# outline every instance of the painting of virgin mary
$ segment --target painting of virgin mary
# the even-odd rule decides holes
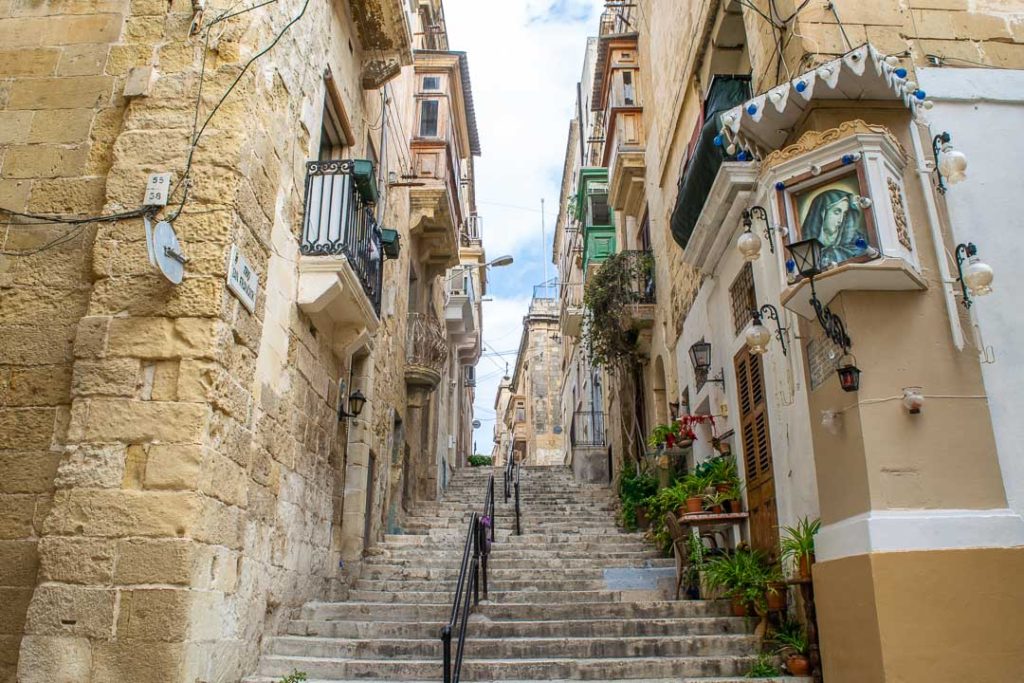
[[[868,232],[864,215],[860,203],[859,187],[856,176],[851,176],[807,192],[797,198],[798,210],[801,217],[801,239],[817,238],[822,244],[821,263],[826,267],[863,255],[868,250]]]

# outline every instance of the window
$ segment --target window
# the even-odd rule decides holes
[[[515,417],[515,421],[520,423],[526,421],[525,414],[525,406],[521,403],[517,403]]]
[[[441,80],[439,76],[427,76],[423,78],[422,85],[423,91],[439,91],[441,88]]]
[[[633,106],[636,104],[635,91],[633,83],[633,73],[630,69],[622,72],[623,84],[623,103],[627,106]]]
[[[611,224],[611,217],[607,194],[606,192],[594,193],[590,195],[588,205],[588,216],[587,225],[592,226],[605,226]]]
[[[420,116],[419,137],[438,137],[438,122],[439,100],[421,100],[420,109]]]
[[[339,101],[330,81],[328,81],[325,91],[323,112],[322,113],[320,139],[317,159],[321,161],[346,158],[346,148],[352,145],[346,134],[346,120],[338,103]]]
[[[751,322],[751,312],[757,308],[756,297],[751,264],[747,263],[730,286],[730,298],[735,334],[739,335]]]

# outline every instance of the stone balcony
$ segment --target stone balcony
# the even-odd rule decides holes
[[[342,353],[349,340],[365,332],[373,335],[379,324],[384,254],[372,204],[376,197],[376,188],[372,185],[373,169],[371,162],[358,160],[309,161],[307,168],[303,229],[300,245],[298,305],[310,318],[318,330],[333,337],[336,350]]]
[[[361,72],[362,85],[364,89],[377,89],[400,74],[402,66],[412,64],[412,35],[403,0],[347,0],[364,55]]]
[[[447,361],[449,348],[444,328],[434,315],[409,312],[406,337],[406,356],[405,379],[407,385],[432,390],[439,384]]]
[[[560,291],[561,297],[560,326],[563,334],[577,338],[581,333],[584,314],[584,307],[583,303],[584,289],[583,283],[566,283],[561,286]]]

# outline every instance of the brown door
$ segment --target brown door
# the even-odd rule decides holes
[[[735,358],[735,365],[740,418],[740,439],[742,446],[745,470],[750,528],[751,546],[774,557],[778,556],[779,536],[769,422],[764,385],[762,357],[743,348]]]

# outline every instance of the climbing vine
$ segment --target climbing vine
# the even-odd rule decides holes
[[[630,312],[632,307],[644,303],[653,303],[653,259],[649,253],[628,251],[614,254],[608,257],[598,270],[588,277],[584,289],[585,316],[582,337],[592,365],[604,368],[613,378],[621,397],[634,397],[637,390],[635,377],[644,360],[639,348],[640,333]],[[635,462],[638,473],[642,462],[644,435],[633,401],[620,402],[619,417],[622,422],[622,434],[626,441],[626,452]]]
[[[640,360],[637,345],[639,333],[628,314],[631,306],[648,301],[651,294],[649,290],[652,280],[653,260],[649,253],[642,252],[621,252],[609,256],[597,271],[587,279],[584,290],[585,317],[583,335],[592,365],[609,368],[633,365]]]

